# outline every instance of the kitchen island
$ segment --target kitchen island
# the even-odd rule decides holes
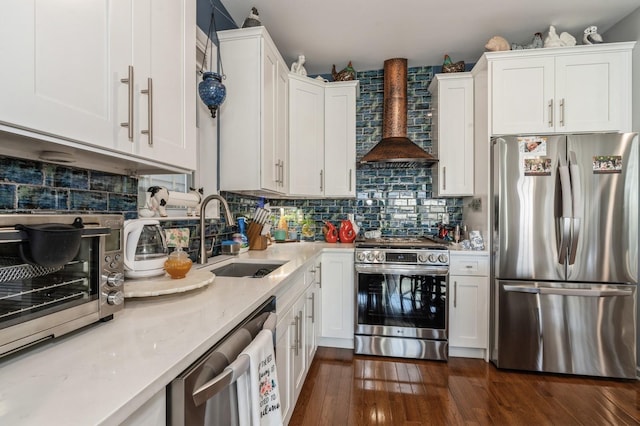
[[[213,283],[203,288],[184,293],[126,300],[124,309],[114,320],[93,325],[0,360],[0,424],[23,425],[57,424],[74,425],[120,424],[150,399],[163,391],[167,384],[220,340],[254,310],[288,284],[288,278],[301,268],[306,266],[325,250],[353,251],[353,244],[301,243],[275,244],[262,251],[250,251],[234,258],[212,259],[204,268],[212,269],[235,260],[286,261],[283,266],[262,279],[216,277]]]

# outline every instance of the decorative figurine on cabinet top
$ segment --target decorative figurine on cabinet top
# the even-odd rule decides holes
[[[258,11],[256,7],[252,7],[250,12],[248,16],[244,21],[242,28],[243,28],[262,26]]]
[[[549,28],[548,34],[544,41],[544,47],[555,47],[572,46],[576,45],[576,39],[570,34],[566,32],[563,32],[558,36],[555,28],[552,24]]]
[[[348,64],[344,69],[339,72],[336,72],[335,64],[333,65],[331,74],[332,74],[334,81],[349,81],[355,79],[355,71],[350,60]]]
[[[527,49],[542,48],[543,46],[542,34],[540,32],[536,32],[532,40],[529,44],[526,44],[522,45],[517,43],[512,43],[511,46],[511,50],[522,50]]]
[[[307,76],[307,72],[304,66],[305,60],[306,60],[304,55],[298,55],[298,60],[292,63],[291,68],[291,72],[297,74],[305,76]]]
[[[509,42],[503,37],[499,36],[494,36],[486,43],[485,48],[490,51],[505,51],[511,49]]]
[[[464,61],[453,62],[448,54],[445,54],[443,63],[442,68],[442,73],[448,73],[463,72],[465,69],[465,65]]]
[[[603,38],[602,37],[597,31],[597,26],[589,26],[584,30],[583,41],[584,44],[598,44],[603,42]]]

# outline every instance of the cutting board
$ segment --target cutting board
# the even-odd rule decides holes
[[[124,289],[125,298],[156,296],[184,292],[192,290],[206,286],[214,281],[215,276],[212,272],[204,270],[191,269],[184,278],[178,279],[173,279],[167,274],[160,276],[141,279],[129,279],[125,280]]]

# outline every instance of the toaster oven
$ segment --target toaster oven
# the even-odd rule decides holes
[[[122,215],[100,214],[63,215],[57,214],[11,214],[0,216],[0,357],[7,355],[27,347],[67,333],[96,322],[109,320],[124,307],[123,240],[122,232],[124,219]],[[66,259],[57,255],[64,251],[68,252]],[[40,230],[44,230],[43,235],[31,233]],[[44,253],[42,260],[38,257],[38,253]]]

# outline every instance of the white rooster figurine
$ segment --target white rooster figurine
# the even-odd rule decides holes
[[[583,41],[584,44],[595,44],[602,43],[603,39],[601,35],[597,32],[597,26],[589,26],[584,30]]]

